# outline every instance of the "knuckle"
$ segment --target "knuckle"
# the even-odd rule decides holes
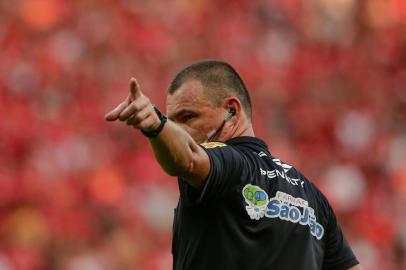
[[[139,111],[139,105],[135,102],[133,102],[131,108],[132,106],[132,111],[134,112]]]
[[[144,102],[141,100],[136,100],[138,101],[134,101],[132,105],[133,109],[138,112],[139,111],[141,111],[142,110],[144,106]]]
[[[137,115],[133,117],[133,121],[137,122],[138,123],[144,120],[143,119],[141,116]]]
[[[128,110],[124,111],[121,115],[120,113],[120,120],[125,121],[123,120],[127,120],[131,114],[132,113]]]
[[[150,99],[148,97],[144,96],[143,95],[143,100],[145,104],[150,103]]]
[[[134,115],[131,119],[132,122],[135,123],[139,122],[141,120],[139,116],[138,115]]]
[[[139,122],[143,121],[143,117],[140,115],[135,115],[134,117],[134,121]]]
[[[137,127],[138,123],[138,121],[133,117],[129,119],[128,119],[126,123],[128,123],[126,124],[134,127]]]

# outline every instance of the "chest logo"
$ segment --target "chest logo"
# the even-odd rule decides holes
[[[310,232],[316,239],[320,240],[324,234],[324,228],[317,220],[314,209],[310,207],[307,201],[299,197],[294,197],[291,195],[277,190],[275,197],[269,198],[267,193],[258,186],[248,184],[242,189],[242,194],[247,204],[245,208],[251,219],[258,220],[264,217],[286,221],[299,224],[303,226],[308,226]]]
[[[246,207],[247,212],[251,219],[259,220],[261,218],[265,215],[266,210],[268,202],[268,196],[266,192],[259,187],[254,185],[248,184],[243,188],[243,196],[245,200],[248,205]]]
[[[206,143],[201,143],[200,145],[207,149],[219,147],[222,147],[227,146],[227,145],[221,142],[204,142]]]

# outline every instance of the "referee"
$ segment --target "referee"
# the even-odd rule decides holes
[[[229,64],[219,61],[209,60],[195,63],[182,70],[170,84],[167,97],[167,116],[160,112],[141,91],[135,78],[130,80],[130,95],[105,117],[107,121],[119,120],[140,130],[148,138],[158,162],[167,173],[178,178],[180,193],[179,203],[175,211],[172,248],[175,270],[265,270],[362,269],[343,235],[333,210],[324,195],[303,175],[295,168],[272,155],[265,142],[255,137],[251,121],[251,101],[245,85],[236,71]]]

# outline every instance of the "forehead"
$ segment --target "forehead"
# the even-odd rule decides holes
[[[167,99],[167,114],[170,116],[183,109],[198,110],[201,108],[206,107],[211,105],[205,93],[204,88],[200,81],[196,80],[188,80],[181,85],[173,94],[168,94]]]

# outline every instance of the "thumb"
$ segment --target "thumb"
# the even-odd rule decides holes
[[[130,97],[131,101],[133,101],[139,97],[140,97],[142,93],[141,92],[140,87],[137,81],[133,76],[130,80]]]

